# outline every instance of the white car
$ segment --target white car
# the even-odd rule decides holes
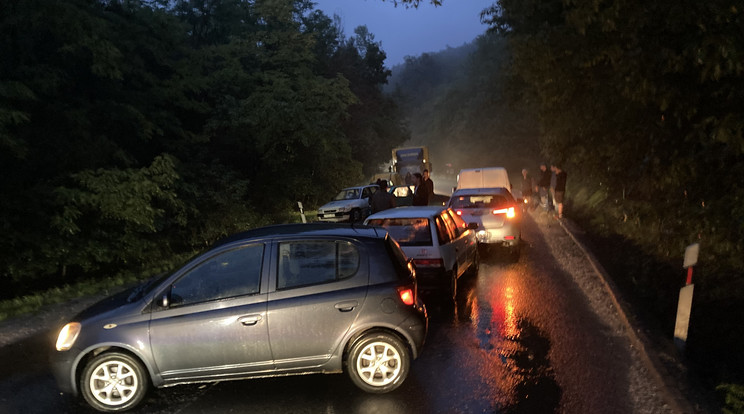
[[[479,259],[475,232],[451,209],[440,206],[417,206],[415,207],[400,207],[379,212],[368,217],[365,221],[366,225],[383,227],[398,243],[405,254],[415,264],[419,289],[423,291],[436,290],[444,292],[447,298],[456,301],[458,279],[468,272],[478,274]]]
[[[453,209],[457,215],[471,227],[476,229],[476,235],[479,243],[483,246],[501,246],[507,248],[511,253],[512,259],[516,260],[520,254],[521,234],[521,224],[522,210],[519,204],[506,188],[472,188],[468,189],[457,189],[450,198],[449,207]]]
[[[318,210],[317,217],[319,221],[330,222],[359,222],[371,213],[370,200],[371,196],[380,188],[376,185],[361,186],[345,188],[338,193],[332,201],[322,206]]]

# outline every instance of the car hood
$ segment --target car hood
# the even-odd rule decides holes
[[[352,199],[350,200],[339,200],[330,202],[320,207],[320,209],[335,209],[343,207],[353,206],[360,199]]]
[[[136,286],[103,299],[80,312],[73,320],[82,321],[93,318],[98,318],[107,314],[112,311],[120,308],[126,305],[130,305],[135,302],[129,301],[131,294],[140,286]]]

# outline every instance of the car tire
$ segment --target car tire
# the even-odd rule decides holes
[[[350,223],[355,223],[361,221],[361,211],[358,209],[353,209],[350,213],[350,220],[349,218]]]
[[[146,371],[138,360],[128,354],[117,352],[110,352],[98,355],[89,361],[84,368],[79,384],[83,396],[87,403],[97,410],[105,412],[119,412],[128,410],[138,405],[144,398],[149,388],[149,378],[146,374]]]
[[[351,379],[356,386],[369,393],[387,393],[399,387],[404,381],[408,375],[410,363],[409,349],[398,338],[391,334],[378,332],[364,336],[355,342],[348,352],[347,367]]]
[[[475,277],[478,275],[479,269],[480,256],[479,249],[476,248],[475,251],[474,255],[473,262],[468,270],[469,275]]]
[[[454,306],[456,303],[458,279],[457,276],[457,268],[454,268],[451,274],[451,278],[449,282],[450,282],[446,292],[446,296],[445,299],[450,305]]]

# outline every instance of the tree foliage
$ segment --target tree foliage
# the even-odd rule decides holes
[[[197,249],[228,233],[285,219],[298,200],[311,209],[341,187],[360,181],[364,172],[381,162],[378,155],[357,149],[396,145],[407,136],[394,104],[380,93],[388,75],[383,66],[384,53],[364,28],[357,37],[346,39],[338,24],[315,9],[310,1],[233,0],[229,1],[193,0],[69,0],[54,2],[36,0],[11,0],[0,3],[0,154],[1,177],[0,225],[5,236],[0,243],[0,266],[5,298],[37,287],[58,285],[98,275],[164,266],[183,253]]]
[[[734,330],[717,325],[716,333],[708,331],[710,319],[735,316],[723,311],[737,308],[744,296],[744,220],[742,175],[744,171],[744,11],[739,3],[722,0],[645,2],[621,0],[500,0],[483,15],[493,29],[507,39],[513,59],[511,80],[525,101],[534,104],[541,128],[544,153],[567,169],[575,209],[584,208],[600,230],[624,236],[658,259],[680,266],[685,246],[693,242],[701,242],[700,264],[696,272],[696,314],[709,321],[692,322],[691,348],[709,349],[738,343]],[[676,286],[662,288],[656,281],[658,274],[641,271],[631,276],[639,294],[651,303],[676,304]],[[736,351],[713,352],[719,359],[706,365],[723,373],[744,365]],[[744,323],[740,310],[730,323]]]

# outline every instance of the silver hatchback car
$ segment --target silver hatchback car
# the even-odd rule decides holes
[[[61,391],[81,396],[99,411],[124,411],[141,403],[150,385],[158,387],[187,383],[295,374],[348,372],[353,382],[366,392],[383,393],[396,389],[407,377],[411,360],[419,355],[427,332],[428,318],[424,304],[419,298],[414,267],[385,229],[335,224],[316,223],[259,228],[227,238],[174,272],[104,300],[81,313],[61,329],[52,358],[53,371]]]
[[[476,234],[479,244],[487,246],[503,246],[510,250],[514,258],[518,257],[520,249],[521,233],[521,208],[507,188],[498,188],[473,188],[456,190],[450,198],[449,205],[465,222],[476,228]]]

